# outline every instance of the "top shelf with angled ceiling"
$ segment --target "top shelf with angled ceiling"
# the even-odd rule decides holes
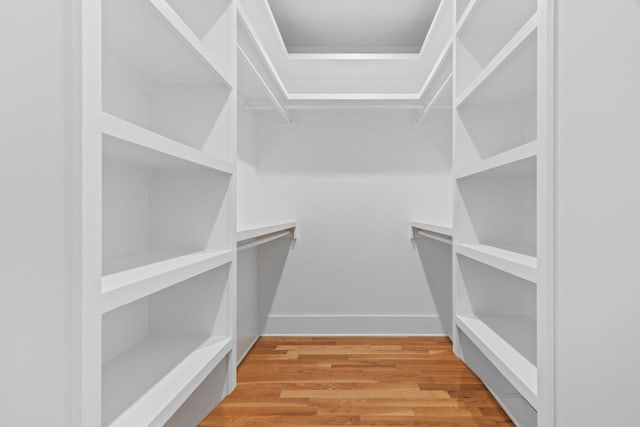
[[[458,5],[468,3],[461,15],[457,27],[457,39],[456,60],[462,65],[457,70],[457,80],[458,96],[482,72],[507,44],[525,25],[536,14],[537,0],[472,0],[467,2],[461,0]]]
[[[275,110],[285,123],[291,124],[292,120],[286,106],[286,93],[280,82],[270,69],[269,59],[262,54],[258,41],[252,34],[251,24],[246,19],[240,6],[238,12],[238,36],[237,40],[238,62],[238,93],[245,100],[245,109]]]
[[[105,112],[155,133],[227,161],[232,157],[226,141],[231,127],[228,100],[236,79],[231,74],[229,49],[231,18],[235,16],[229,0],[207,2],[206,10],[202,11],[204,3],[193,0],[127,0],[104,0],[102,19],[102,107]]]

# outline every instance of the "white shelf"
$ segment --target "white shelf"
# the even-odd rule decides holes
[[[256,67],[242,48],[238,44],[237,49],[239,54],[238,69],[238,90],[246,99],[251,100],[262,99],[267,98],[279,114],[287,124],[291,124],[291,118],[284,107],[270,88]]]
[[[124,141],[130,144],[105,144],[104,149],[108,155],[127,160],[128,161],[164,169],[174,169],[178,170],[202,167],[226,174],[233,174],[235,169],[232,163],[221,160],[181,143],[177,142],[132,123],[107,113],[102,113],[102,133],[117,139]]]
[[[466,7],[458,19],[456,31],[457,33],[461,33],[464,29],[466,25],[470,22],[470,18],[473,14],[480,1],[478,0],[470,0]]]
[[[523,98],[535,95],[537,69],[536,64],[536,42],[531,38],[537,29],[537,19],[534,15],[514,36],[496,56],[462,92],[456,101],[457,108],[473,101],[487,103],[503,101],[518,98]],[[489,84],[496,81],[498,84]]]
[[[452,106],[453,76],[452,72],[446,79],[442,85],[438,90],[430,102],[425,108],[421,114],[417,121],[419,125],[428,115],[436,106],[448,107]]]
[[[453,237],[453,226],[440,225],[419,221],[411,221],[410,226],[416,229],[422,230],[439,234],[446,236]]]
[[[526,255],[522,253],[512,251],[492,246],[480,244],[465,244],[457,243],[454,250],[459,254],[492,267],[534,283],[537,283],[537,257]]]
[[[239,229],[236,234],[236,239],[238,242],[242,241],[261,237],[267,235],[279,232],[296,228],[298,222],[294,221],[293,221],[269,225],[264,225],[252,227],[244,227]]]
[[[113,427],[162,426],[204,379],[224,358],[231,351],[232,339],[228,337],[212,337],[208,339],[192,337],[193,338],[151,338],[136,346],[103,366],[103,426]]]
[[[216,68],[209,52],[203,47],[202,43],[189,27],[177,14],[165,0],[131,0],[127,1],[105,0],[103,4],[103,11],[105,31],[103,40],[105,48],[115,55],[122,61],[156,82],[169,82],[210,83],[219,84],[231,88],[230,83]]]
[[[531,159],[536,157],[538,152],[538,141],[533,141],[478,162],[474,165],[463,169],[455,175],[458,180],[479,174],[504,175],[511,175],[535,172],[535,162],[523,162],[523,160]]]
[[[147,296],[200,274],[232,262],[232,250],[223,252],[199,252],[177,257],[112,274],[102,277],[102,312],[104,313]]]
[[[529,18],[534,14],[537,7],[536,0],[520,0],[516,1],[508,0],[470,0],[457,22],[457,34],[465,33],[478,34],[493,32],[514,32]],[[495,12],[500,9],[500,13]]]
[[[535,320],[526,316],[511,315],[491,316],[456,315],[456,324],[492,363],[533,407],[537,408],[537,368],[535,364],[536,342],[536,324]]]
[[[451,58],[453,51],[453,42],[454,38],[452,36],[449,41],[446,43],[445,47],[436,61],[432,71],[429,75],[420,91],[419,98],[422,99],[425,95],[428,89],[433,83],[435,78],[447,63],[447,59],[449,58],[450,68],[453,72],[453,63]]]

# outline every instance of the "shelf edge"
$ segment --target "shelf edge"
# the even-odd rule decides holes
[[[191,147],[161,135],[128,121],[106,112],[102,112],[101,123],[101,132],[105,134],[138,146],[173,158],[177,160],[186,162],[213,170],[219,172],[231,175],[235,172],[235,166],[231,163],[214,157],[197,150]]]
[[[232,262],[232,251],[226,251],[212,253],[202,252],[181,256],[104,276],[101,281],[101,306],[103,314],[168,288],[200,274],[215,269]],[[159,270],[154,272],[150,270]]]
[[[491,171],[495,169],[537,156],[539,147],[538,141],[536,140],[519,146],[507,151],[477,162],[477,164],[464,168],[455,174],[455,179],[459,180]]]
[[[483,246],[495,248],[487,245],[479,245],[455,243],[454,248],[456,253],[481,263],[523,279],[537,284],[537,258],[498,248],[501,252],[513,254],[515,259],[509,259],[481,249]],[[524,260],[529,261],[528,263],[522,261]]]

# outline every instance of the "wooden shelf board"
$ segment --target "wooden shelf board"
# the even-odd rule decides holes
[[[239,228],[236,234],[236,239],[238,242],[242,241],[256,238],[282,231],[290,229],[296,228],[298,222],[294,221],[288,221],[290,222],[285,222],[268,225],[254,226],[244,226]]]
[[[132,0],[128,1],[106,1],[103,5],[104,46],[123,63],[128,65],[151,80],[155,83],[219,84],[231,89],[231,84],[216,68],[210,54],[204,47],[198,38],[165,0]]]
[[[486,104],[512,101],[535,96],[537,69],[536,65],[537,57],[536,53],[537,47],[534,36],[537,29],[537,20],[535,15],[523,26],[496,56],[462,92],[455,102],[458,109],[467,104]]]
[[[456,253],[479,262],[534,283],[537,283],[537,258],[532,256],[521,253],[492,246],[480,244],[468,244],[456,243],[455,248]]]
[[[501,176],[524,174],[536,171],[536,164],[535,159],[538,152],[538,142],[534,141],[519,146],[505,152],[480,161],[473,165],[463,169],[455,174],[458,180],[481,174],[485,174]]]
[[[232,251],[216,252],[208,252],[204,251],[176,257],[115,273],[103,276],[102,281],[102,300],[101,304],[103,313],[107,312],[167,288],[197,275],[232,262]]]
[[[103,365],[103,426],[114,427],[147,426],[162,426],[204,379],[224,358],[231,350],[233,340],[229,337],[210,337],[162,338],[154,337],[143,342]]]
[[[528,316],[513,315],[491,316],[466,315],[458,314],[456,318],[456,324],[514,387],[533,407],[537,408],[537,368],[535,364],[536,342],[536,321]]]
[[[170,139],[127,121],[107,113],[102,113],[102,133],[115,139],[107,140],[103,147],[106,156],[113,156],[126,161],[161,169],[174,170],[185,170],[199,168],[205,168],[227,174],[234,174],[235,168],[233,164],[204,153],[189,146]]]

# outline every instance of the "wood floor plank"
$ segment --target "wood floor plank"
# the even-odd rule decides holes
[[[363,427],[431,426],[440,427],[515,427],[483,384],[453,353],[450,340],[441,337],[264,337],[259,339],[238,369],[238,387],[202,421],[199,427],[249,426],[254,427],[313,427],[347,425]]]

